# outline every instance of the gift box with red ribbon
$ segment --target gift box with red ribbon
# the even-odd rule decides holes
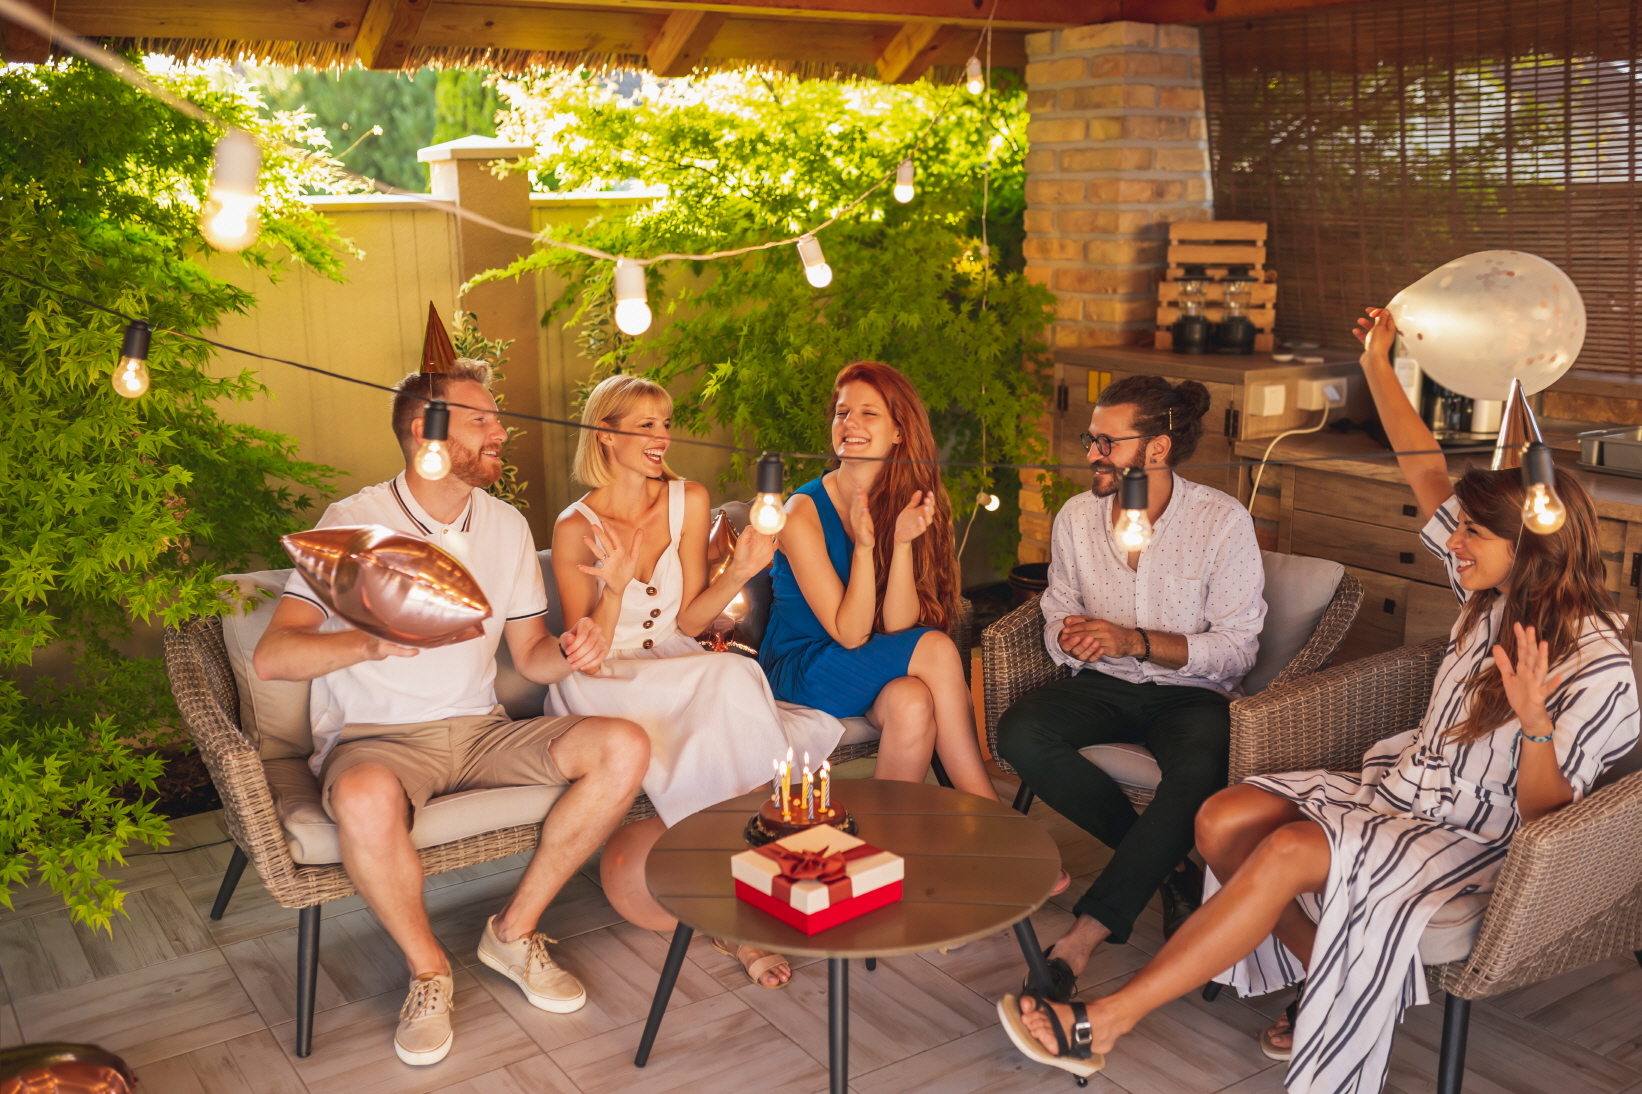
[[[730,859],[737,897],[810,936],[901,899],[905,860],[830,826],[820,825],[737,855]]]

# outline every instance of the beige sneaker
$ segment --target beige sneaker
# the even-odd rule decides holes
[[[555,941],[538,932],[510,943],[501,941],[494,933],[492,916],[488,921],[476,954],[482,963],[519,985],[529,1001],[537,1008],[556,1013],[571,1013],[584,1006],[587,998],[585,990],[576,978],[556,964],[548,952],[547,944]]]
[[[400,1021],[394,1039],[395,1050],[402,1061],[415,1066],[431,1065],[445,1058],[454,1042],[450,1015],[453,1009],[453,981],[450,975],[429,973],[410,980],[409,994],[400,1012]]]

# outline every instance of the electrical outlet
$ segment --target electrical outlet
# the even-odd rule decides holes
[[[1346,402],[1347,380],[1344,376],[1313,380],[1303,379],[1298,382],[1297,405],[1299,409],[1310,411],[1321,410],[1327,407],[1340,407]]]
[[[1251,386],[1248,393],[1248,413],[1257,416],[1274,416],[1283,414],[1286,404],[1286,387],[1281,384],[1260,384]]]

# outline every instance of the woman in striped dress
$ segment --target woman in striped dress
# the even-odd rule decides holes
[[[1213,977],[1253,996],[1305,980],[1292,1030],[1282,1021],[1261,1037],[1269,1055],[1292,1057],[1285,1084],[1295,1094],[1371,1094],[1384,1084],[1394,1028],[1406,1006],[1427,1002],[1417,943],[1435,912],[1451,898],[1491,891],[1516,829],[1583,797],[1600,773],[1632,748],[1640,729],[1635,678],[1603,572],[1594,506],[1575,478],[1559,470],[1554,484],[1568,512],[1565,526],[1548,536],[1523,532],[1520,472],[1472,470],[1452,485],[1434,440],[1398,387],[1387,355],[1396,330],[1388,313],[1375,309],[1359,322],[1363,367],[1390,441],[1401,452],[1400,465],[1428,519],[1420,539],[1444,563],[1462,607],[1420,725],[1371,747],[1358,774],[1318,770],[1252,778],[1211,798],[1198,815],[1198,846],[1210,866],[1209,900],[1121,991],[1083,1007],[1006,997],[999,1008],[1011,1036],[1027,1055],[1084,1074],[1145,1014]]]

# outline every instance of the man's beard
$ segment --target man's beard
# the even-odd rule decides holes
[[[1121,468],[1106,459],[1100,459],[1090,464],[1091,470],[1098,472],[1104,471],[1111,474],[1110,484],[1103,488],[1097,473],[1091,485],[1091,493],[1098,497],[1107,497],[1117,494],[1121,486],[1121,471],[1129,469],[1146,470],[1146,457],[1144,449],[1137,453],[1129,464]]]
[[[485,459],[478,451],[453,443],[448,443],[452,464],[452,472],[459,480],[472,487],[480,489],[487,489],[502,477],[501,461],[496,459],[494,470],[487,466]]]

